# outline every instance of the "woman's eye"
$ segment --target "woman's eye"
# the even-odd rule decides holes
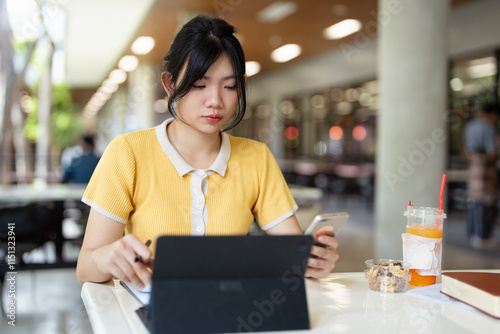
[[[237,88],[237,86],[235,85],[233,86],[226,86],[227,89],[232,90],[236,90]]]
[[[206,86],[200,85],[193,85],[192,87],[197,89],[201,89],[205,87]]]

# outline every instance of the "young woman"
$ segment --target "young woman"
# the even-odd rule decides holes
[[[245,58],[240,44],[233,34],[235,29],[224,20],[205,16],[198,16],[189,22],[178,32],[167,54],[161,80],[168,97],[169,110],[174,117],[155,128],[118,136],[109,144],[94,173],[83,198],[91,208],[84,239],[77,266],[77,275],[80,281],[105,282],[114,277],[142,288],[146,284],[151,284],[151,261],[154,242],[159,235],[245,235],[254,219],[269,235],[302,234],[294,213],[297,208],[275,160],[265,145],[259,142],[227,135],[224,131],[236,126],[243,117],[246,106],[245,83]],[[336,237],[315,235],[325,247],[313,246],[305,275],[320,278],[329,274],[338,258]],[[143,243],[151,239],[153,243],[149,248]],[[143,261],[134,261],[138,255]]]

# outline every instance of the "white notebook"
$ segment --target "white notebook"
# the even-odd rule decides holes
[[[140,302],[144,305],[145,305],[149,304],[151,293],[151,285],[146,285],[143,289],[139,290],[132,285],[133,284],[128,284],[120,280],[120,284],[128,291]]]

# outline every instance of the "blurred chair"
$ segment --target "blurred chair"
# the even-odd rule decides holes
[[[52,220],[52,213],[50,208],[45,205],[33,203],[28,205],[0,208],[0,251],[3,255],[0,261],[0,300],[3,301],[1,294],[6,273],[10,271],[16,271],[30,268],[23,259],[23,255],[40,247],[47,241],[52,238],[48,231],[48,227]],[[9,254],[9,246],[15,256],[15,262],[9,262],[8,256]],[[9,264],[14,264],[13,270],[9,268]],[[10,236],[14,238],[9,239],[9,231],[13,231]],[[11,223],[13,228],[9,229]],[[3,306],[1,310],[5,310]]]
[[[23,206],[10,207],[4,208],[0,208],[0,249],[7,253],[8,241],[9,224],[14,224],[15,242],[15,250],[17,262],[16,265],[23,265],[22,256],[23,254],[39,247],[51,238],[47,233],[47,227],[50,222],[52,214],[49,207],[39,204],[34,203]]]
[[[80,248],[83,242],[83,238],[88,218],[90,211],[90,207],[82,202],[73,200],[66,200],[64,203],[63,213],[62,232],[63,237],[65,242],[69,242],[72,246]]]

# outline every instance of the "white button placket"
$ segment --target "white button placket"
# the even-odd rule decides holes
[[[205,207],[205,195],[203,191],[204,185],[207,181],[207,176],[206,172],[202,170],[198,170],[191,174],[191,186],[192,204],[191,208],[192,226],[192,235],[201,236],[206,235],[206,224],[204,215]]]

